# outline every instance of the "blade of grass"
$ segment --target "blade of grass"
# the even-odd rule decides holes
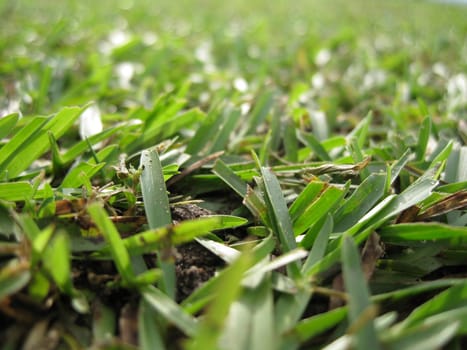
[[[419,130],[418,141],[415,152],[416,154],[416,160],[419,161],[423,161],[425,157],[428,143],[432,128],[432,120],[430,116],[427,116],[422,122]]]
[[[414,310],[398,327],[401,330],[413,327],[424,321],[427,317],[462,307],[467,307],[467,284],[464,280],[463,284],[456,285],[440,293]]]
[[[142,152],[140,161],[142,169],[141,178],[141,187],[144,205],[149,227],[155,229],[168,225],[172,223],[168,197],[161,164],[158,154],[156,150],[144,151]],[[175,267],[173,259],[171,255],[171,242],[167,239],[164,246],[159,250],[158,259],[159,265],[163,272],[163,277],[161,284],[163,289],[172,299],[175,298],[176,281],[175,280]]]
[[[70,244],[68,236],[63,232],[58,232],[51,240],[44,252],[42,261],[49,274],[50,274],[57,285],[62,291],[68,294],[72,294],[73,289],[71,271],[71,259]]]
[[[139,306],[138,311],[138,330],[139,346],[144,350],[165,349],[164,343],[164,339],[160,331],[156,316],[148,302],[142,299]]]
[[[261,167],[260,169],[264,181],[263,185],[264,189],[266,203],[268,210],[269,216],[272,220],[273,230],[277,235],[281,244],[283,252],[291,251],[297,247],[293,228],[290,216],[288,210],[279,182],[274,174],[268,168]],[[299,270],[300,266],[300,262],[293,262],[288,267],[289,273],[294,277],[300,276]]]
[[[97,202],[89,205],[87,209],[91,217],[109,245],[109,250],[118,271],[121,276],[124,283],[130,286],[133,282],[135,277],[132,267],[129,254],[117,230],[105,211]]]
[[[1,140],[9,135],[14,128],[17,123],[19,119],[19,117],[18,113],[14,113],[0,118],[0,140]]]
[[[145,286],[140,289],[142,295],[146,303],[159,313],[162,318],[176,326],[187,335],[192,337],[199,334],[198,327],[199,327],[195,319],[184,311],[183,309],[164,293],[158,289],[152,286]]]
[[[227,349],[256,349],[263,348],[272,349],[276,347],[277,343],[276,335],[274,331],[273,306],[273,299],[270,279],[265,279],[257,288],[245,290],[241,297],[233,303],[230,309],[225,328],[220,341],[221,344],[228,344]]]
[[[331,232],[333,231],[333,222],[332,215],[328,214],[316,237],[316,238],[313,242],[312,248],[302,268],[302,272],[307,275],[310,268],[324,257]],[[305,242],[308,232],[304,239]]]
[[[379,232],[384,241],[390,243],[403,243],[409,241],[425,241],[448,240],[454,243],[465,242],[467,241],[467,227],[459,227],[438,223],[407,223],[405,224],[399,224],[384,226]]]
[[[326,150],[323,146],[321,142],[317,139],[315,135],[311,133],[300,132],[299,134],[298,132],[298,139],[302,142],[315,153],[318,158],[323,161],[330,161],[332,160],[330,156]]]
[[[298,337],[299,342],[304,342],[334,327],[346,317],[347,313],[347,307],[341,307],[324,313],[301,320],[296,326],[291,333],[290,337]]]
[[[309,229],[321,219],[331,212],[336,205],[342,198],[345,193],[343,190],[334,186],[328,186],[316,199],[311,202],[300,216],[294,221],[293,226],[294,234],[298,235]]]
[[[383,174],[371,174],[361,183],[353,193],[334,214],[335,230],[337,232],[342,232],[351,227],[363,216],[380,200],[384,193],[386,182],[386,176]]]
[[[377,336],[374,325],[373,320],[364,315],[371,307],[370,296],[360,262],[360,257],[352,237],[345,235],[342,252],[342,262],[343,276],[346,290],[349,295],[349,314],[348,316],[351,327],[358,327],[355,331],[356,341],[355,348],[362,349],[380,349],[380,345]]]
[[[13,144],[16,145],[13,151],[14,155],[6,164],[0,160],[0,173],[5,170],[8,171],[8,177],[17,177],[21,172],[29,167],[31,163],[48,150],[50,146],[48,132],[52,133],[56,139],[60,138],[73,124],[77,119],[83,109],[76,107],[65,107],[54,116],[47,118],[37,118],[38,125],[31,136],[27,140],[24,138],[17,139],[21,133],[16,134],[14,138],[15,140]]]
[[[212,171],[220,178],[233,190],[240,196],[245,199],[247,192],[247,184],[228,167],[226,163],[225,163],[219,158],[214,165]]]
[[[187,345],[187,349],[213,349],[218,347],[218,340],[220,339],[225,323],[225,321],[232,304],[240,294],[242,289],[241,285],[241,281],[245,272],[250,268],[253,261],[251,253],[247,252],[243,252],[241,256],[231,265],[223,271],[217,286],[216,296],[212,301],[207,310],[200,325],[199,331],[196,335]]]

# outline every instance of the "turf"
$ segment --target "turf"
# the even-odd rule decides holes
[[[1,27],[0,50],[0,343],[3,349],[405,349],[463,349],[466,345],[467,323],[467,146],[467,7],[422,1],[232,1],[222,5],[214,0],[169,2],[125,0],[101,3],[88,1],[4,1],[0,1]]]

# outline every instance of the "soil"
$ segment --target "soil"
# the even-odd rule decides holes
[[[176,261],[177,293],[176,298],[179,303],[187,297],[197,288],[212,277],[217,269],[223,265],[223,261],[215,255],[196,242],[192,242],[176,247]],[[172,218],[174,222],[178,222],[212,214],[209,210],[205,209],[193,204],[187,204],[185,205],[178,205],[173,208],[172,213]]]

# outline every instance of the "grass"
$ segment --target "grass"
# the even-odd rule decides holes
[[[54,349],[200,349],[378,349],[464,349],[467,332],[467,212],[467,91],[466,7],[419,1],[275,1],[234,1],[221,6],[210,0],[195,2],[118,1],[106,4],[83,1],[3,1],[0,5],[3,20],[0,41],[0,339],[3,349],[50,347]]]

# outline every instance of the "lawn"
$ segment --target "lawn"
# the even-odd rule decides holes
[[[222,4],[215,0],[179,1],[120,0],[111,2],[0,0],[0,348],[4,349],[424,349],[464,349],[467,342],[467,6],[439,4],[427,1],[301,0],[294,1],[236,0]]]

